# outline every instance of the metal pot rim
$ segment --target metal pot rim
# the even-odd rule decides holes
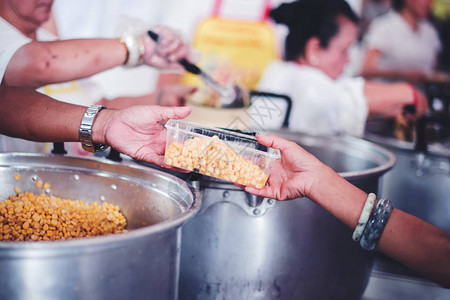
[[[385,156],[387,161],[380,165],[376,167],[361,171],[339,172],[341,176],[347,179],[351,179],[362,176],[367,175],[379,174],[379,175],[383,174],[391,169],[395,165],[396,159],[395,154],[381,146],[365,140],[351,136],[346,136],[341,140],[345,141],[346,140],[353,141],[357,141],[362,144],[370,145],[371,148],[375,150],[382,155]]]
[[[374,154],[378,153],[377,157],[373,159],[384,160],[379,166],[361,171],[337,172],[343,177],[347,179],[351,179],[358,177],[378,174],[382,174],[390,170],[394,165],[396,161],[395,153],[373,142],[349,135],[345,134],[339,135],[332,135],[322,136],[310,135],[306,133],[287,130],[280,130],[276,131],[270,131],[267,133],[278,135],[281,137],[294,142],[299,142],[299,138],[308,145],[308,141],[315,141],[309,144],[317,143],[317,141],[321,141],[339,146],[346,147],[346,152],[351,151],[358,153],[358,150],[370,148],[373,155]]]
[[[364,139],[371,142],[376,143],[383,146],[399,150],[413,152],[419,152],[415,150],[415,143],[411,142],[403,141],[398,140],[398,139],[368,132],[364,133]],[[428,145],[428,150],[425,152],[430,155],[437,156],[450,157],[450,152],[447,148],[437,143]]]
[[[32,250],[49,250],[58,249],[59,252],[62,248],[70,253],[77,249],[88,246],[96,246],[96,248],[114,247],[119,244],[126,243],[139,238],[177,228],[181,226],[189,219],[199,211],[201,204],[201,196],[197,189],[188,183],[168,173],[126,161],[119,163],[105,159],[105,160],[94,157],[86,157],[70,156],[65,156],[70,159],[95,161],[103,164],[118,165],[146,172],[156,173],[156,174],[167,177],[189,190],[193,198],[193,202],[190,208],[175,218],[141,228],[133,229],[125,233],[94,237],[66,240],[30,242],[0,242],[0,252],[6,250]],[[0,157],[11,156],[44,157],[61,157],[60,155],[33,153],[27,153],[11,152],[9,153],[0,153]]]

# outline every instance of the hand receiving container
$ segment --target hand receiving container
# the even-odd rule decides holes
[[[253,135],[234,131],[204,126],[189,122],[177,120],[169,120],[166,125],[167,131],[167,137],[165,159],[165,163],[172,166],[206,175],[251,187],[260,188],[264,187],[268,177],[272,163],[281,156],[279,150],[266,147],[259,143]]]

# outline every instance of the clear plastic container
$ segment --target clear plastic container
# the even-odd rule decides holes
[[[263,188],[268,177],[272,163],[281,157],[280,150],[266,147],[259,143],[253,135],[244,133],[237,130],[226,130],[202,125],[180,120],[170,120],[166,123],[167,133],[167,137],[165,157],[165,163],[172,166],[228,181],[257,188]]]

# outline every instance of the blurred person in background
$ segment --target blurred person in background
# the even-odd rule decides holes
[[[439,70],[446,73],[450,73],[450,1],[446,0],[433,0],[432,11],[432,21],[436,26],[440,35],[442,46],[442,51],[438,60],[438,66]]]
[[[436,73],[438,56],[442,47],[438,31],[428,19],[430,12],[432,0],[392,0],[392,9],[387,13],[372,20],[363,42],[365,52],[361,68],[361,75],[367,78],[377,78],[387,80],[406,80],[414,83],[418,83],[438,77],[446,77],[445,74]]]
[[[273,20],[288,27],[289,32],[285,40],[285,48],[284,61],[275,61],[266,68],[258,85],[258,89],[288,95],[292,98],[293,104],[290,120],[290,129],[315,135],[346,134],[362,136],[369,114],[382,115],[393,118],[403,115],[405,106],[415,105],[416,113],[414,117],[420,116],[427,110],[428,104],[424,95],[408,83],[379,83],[367,81],[362,78],[340,78],[345,65],[349,62],[348,51],[356,39],[358,18],[345,0],[303,0],[284,4],[271,11],[270,15]],[[267,119],[267,128],[276,129],[280,125]]]
[[[165,27],[157,27],[153,28],[161,35],[161,42],[157,45],[146,34],[136,35],[127,35],[120,39],[119,38],[58,40],[57,36],[40,27],[49,20],[53,0],[0,0],[0,80],[3,85],[38,88],[42,92],[59,100],[84,105],[96,104],[119,108],[139,104],[153,104],[180,105],[185,95],[192,92],[192,88],[183,87],[172,91],[163,90],[158,92],[141,96],[123,97],[111,100],[104,98],[102,90],[87,77],[105,70],[119,66],[133,67],[143,64],[159,68],[171,68],[183,70],[176,62],[181,58],[189,55],[189,48],[173,30]],[[1,136],[1,151],[45,151],[45,145],[25,143]],[[87,154],[79,149],[74,149],[76,154]]]

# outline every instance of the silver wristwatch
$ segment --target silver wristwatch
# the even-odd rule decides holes
[[[92,127],[95,120],[98,114],[102,109],[106,109],[106,107],[98,105],[90,105],[86,110],[83,116],[79,130],[79,139],[82,145],[82,148],[87,151],[93,153],[106,150],[109,146],[106,144],[102,144],[94,143],[92,139]]]

